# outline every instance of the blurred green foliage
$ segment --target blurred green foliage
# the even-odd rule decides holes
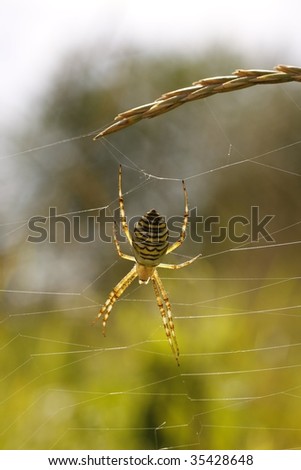
[[[301,395],[300,374],[300,315],[293,307],[300,302],[300,252],[297,245],[285,245],[300,238],[300,170],[300,145],[291,145],[300,140],[300,89],[293,85],[258,88],[218,96],[189,104],[162,116],[142,122],[103,141],[93,142],[91,137],[76,138],[109,123],[118,112],[150,101],[164,92],[191,84],[194,80],[229,73],[237,67],[254,67],[235,55],[212,51],[198,61],[181,57],[144,57],[132,51],[125,51],[112,62],[94,63],[93,54],[71,56],[62,66],[32,117],[16,137],[15,145],[20,151],[63,141],[6,161],[11,167],[11,191],[6,193],[2,222],[17,222],[5,229],[1,254],[1,448],[53,449],[234,448],[300,448]],[[79,216],[84,235],[90,210],[108,206],[108,215],[117,208],[117,174],[119,162],[123,164],[125,201],[128,216],[141,215],[153,207],[166,216],[183,215],[183,196],[179,179],[186,178],[190,204],[203,217],[218,215],[224,224],[235,215],[250,216],[250,206],[259,206],[261,215],[276,215],[268,227],[281,247],[239,251],[229,251],[238,246],[227,240],[219,244],[210,243],[210,233],[203,233],[204,243],[195,243],[188,237],[178,253],[190,257],[202,251],[203,258],[187,269],[176,273],[161,271],[172,305],[180,351],[181,367],[177,368],[166,340],[151,287],[133,285],[126,296],[114,308],[107,326],[107,338],[102,338],[100,325],[90,326],[109,291],[131,267],[130,263],[118,259],[113,244],[98,240],[88,243],[64,243],[61,224],[56,243],[28,243],[28,226],[17,223],[38,215],[47,216],[51,207],[57,207],[57,213]],[[163,178],[146,180],[138,169]],[[241,164],[237,162],[257,156],[253,162]]]

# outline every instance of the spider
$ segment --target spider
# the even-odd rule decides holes
[[[188,198],[184,180],[182,182],[184,197],[184,213],[183,222],[179,239],[171,244],[168,242],[169,232],[164,217],[160,216],[155,209],[149,211],[135,224],[133,237],[130,233],[126,218],[122,188],[122,168],[120,164],[118,179],[120,220],[123,231],[133,251],[133,256],[122,252],[116,234],[116,222],[114,226],[114,241],[118,255],[122,258],[127,260],[134,261],[135,265],[113,289],[109,294],[108,298],[100,310],[95,322],[102,317],[103,333],[105,337],[106,324],[112,309],[115,303],[134,280],[137,276],[140,284],[146,284],[151,280],[154,288],[157,304],[161,314],[166,335],[177,363],[179,366],[179,349],[175,333],[171,310],[171,305],[167,293],[159,276],[156,268],[179,269],[187,266],[194,262],[200,255],[182,263],[178,264],[170,264],[160,263],[163,256],[170,253],[179,247],[183,242],[185,238],[188,221]]]

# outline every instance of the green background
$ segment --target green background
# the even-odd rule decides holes
[[[11,133],[12,153],[42,147],[2,161],[1,166],[7,174],[7,191],[3,206],[2,244],[0,253],[1,269],[1,422],[0,443],[1,449],[204,449],[268,449],[299,448],[301,440],[300,311],[294,307],[300,303],[300,247],[292,242],[300,239],[300,84],[273,85],[217,95],[209,99],[186,104],[170,113],[144,121],[96,143],[86,135],[109,123],[118,112],[149,102],[167,91],[186,86],[201,78],[228,74],[237,68],[253,68],[253,64],[236,55],[213,49],[199,60],[167,55],[158,59],[129,49],[104,67],[92,60],[93,51],[88,55],[75,54],[67,57],[33,111],[32,121]],[[79,217],[84,236],[88,216],[97,215],[97,208],[107,207],[110,216],[118,206],[117,177],[119,163],[123,164],[126,213],[130,217],[141,215],[153,207],[167,217],[183,215],[183,195],[180,180],[186,178],[190,207],[203,217],[219,216],[224,227],[235,214],[250,217],[250,206],[259,206],[260,215],[275,215],[268,227],[279,247],[272,247],[262,239],[251,246],[269,245],[260,249],[232,251],[239,246],[228,239],[221,243],[212,243],[211,233],[203,233],[203,243],[195,243],[189,235],[183,246],[164,262],[180,262],[201,252],[203,257],[184,271],[159,271],[172,303],[181,362],[178,369],[167,342],[151,286],[139,286],[136,281],[114,308],[107,325],[107,337],[102,336],[100,323],[90,326],[111,289],[131,267],[131,263],[118,258],[114,245],[97,239],[92,243],[63,242],[63,225],[58,226],[57,243],[29,243],[27,221],[36,215],[47,216],[50,207],[56,207],[58,214],[68,214],[72,227],[75,215]],[[106,231],[111,235],[113,227],[110,223]],[[253,161],[235,164],[254,157]]]

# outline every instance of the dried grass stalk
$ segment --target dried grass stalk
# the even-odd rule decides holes
[[[301,82],[301,68],[293,66],[281,65],[277,65],[274,70],[248,70],[238,69],[231,74],[233,75],[207,78],[196,81],[190,86],[165,93],[153,102],[128,110],[117,115],[114,119],[115,122],[96,135],[94,140],[132,125],[141,120],[147,118],[151,118],[169,111],[187,102],[204,98],[220,93],[234,91],[249,87],[256,85],[275,84],[290,82]]]

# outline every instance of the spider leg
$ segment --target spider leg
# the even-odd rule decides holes
[[[107,321],[114,304],[121,296],[124,292],[130,285],[137,276],[136,266],[134,266],[129,272],[128,274],[124,276],[122,280],[118,283],[110,293],[105,303],[100,310],[98,315],[94,321],[95,324],[103,316],[102,326],[103,324],[103,334],[105,337],[105,330]]]
[[[183,222],[181,230],[180,238],[175,242],[169,246],[166,252],[166,254],[168,254],[176,249],[180,246],[182,245],[186,236],[186,231],[187,229],[189,212],[188,205],[188,197],[186,188],[184,180],[182,180],[183,189],[184,195],[184,215]]]
[[[120,164],[119,169],[118,187],[119,189],[119,204],[120,212],[121,224],[124,232],[131,246],[132,246],[132,240],[127,222],[126,223],[126,218],[124,206],[124,200],[122,192],[122,167]]]
[[[184,267],[188,266],[201,256],[201,254],[198,254],[197,256],[182,263],[178,264],[171,264],[161,263],[156,267],[175,270],[176,269],[180,269]]]
[[[134,257],[134,256],[129,255],[122,252],[121,249],[120,245],[117,238],[116,223],[116,221],[114,221],[114,225],[113,234],[115,246],[118,254],[121,258],[126,259],[132,261],[136,261]]]
[[[171,309],[171,305],[169,301],[167,293],[159,276],[155,269],[151,278],[153,285],[154,291],[156,296],[157,304],[161,314],[166,335],[177,363],[179,366],[179,350],[176,338],[172,316]]]

